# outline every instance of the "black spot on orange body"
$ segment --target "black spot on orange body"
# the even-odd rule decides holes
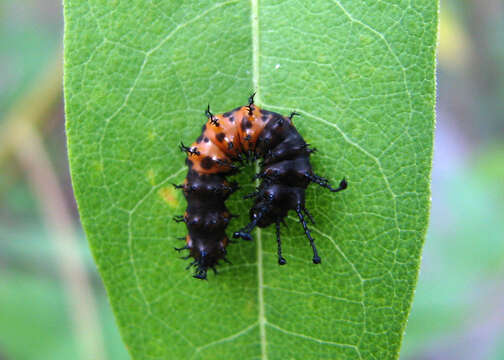
[[[252,126],[252,124],[248,118],[249,117],[244,117],[241,123],[242,130],[250,129]]]
[[[201,160],[201,167],[205,169],[211,169],[213,167],[214,163],[213,159],[207,156]]]

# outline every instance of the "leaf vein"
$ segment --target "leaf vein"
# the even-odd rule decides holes
[[[349,348],[355,350],[359,356],[360,360],[362,357],[358,348],[356,345],[352,344],[341,343],[328,340],[321,339],[298,333],[287,330],[269,322],[268,321],[267,325],[274,329],[275,329],[283,333],[288,335],[298,337],[310,341],[316,342],[320,344],[330,345],[345,348]]]
[[[227,342],[232,341],[247,333],[260,324],[256,322],[241,330],[234,334],[228,336],[206,344],[198,347],[196,349],[196,353],[198,353],[203,350],[209,347],[217,345],[223,343]]]

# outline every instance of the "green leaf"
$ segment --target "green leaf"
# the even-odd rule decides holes
[[[421,250],[428,220],[435,95],[434,71],[438,5],[436,0],[406,1],[353,1],[349,0],[279,1],[89,1],[65,0],[65,90],[69,154],[74,188],[83,224],[125,341],[134,359],[396,359],[417,279]],[[209,275],[209,281],[195,281],[173,249],[187,230],[171,221],[173,215],[183,213],[186,205],[182,195],[171,187],[185,177],[184,155],[176,148],[181,139],[188,144],[198,136],[205,119],[203,112],[209,102],[214,112],[223,112],[244,104],[252,91],[257,91],[257,103],[265,108],[287,114],[294,109],[303,115],[294,122],[305,139],[319,150],[312,158],[315,171],[335,184],[345,175],[350,185],[345,192],[334,194],[312,185],[307,191],[307,205],[318,223],[310,225],[323,260],[321,265],[312,264],[310,246],[294,216],[287,219],[288,229],[282,228],[284,254],[289,264],[278,267],[274,229],[255,230],[255,240],[229,246],[231,265],[220,266],[220,276]],[[255,185],[250,180],[254,170],[253,165],[238,177],[244,188],[229,201],[231,210],[242,215],[230,223],[228,233],[246,224],[250,202],[239,199]]]

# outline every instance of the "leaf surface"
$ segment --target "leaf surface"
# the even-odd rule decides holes
[[[348,0],[282,1],[95,1],[65,0],[65,91],[69,155],[74,189],[82,221],[124,339],[133,359],[396,359],[416,283],[422,245],[428,220],[435,95],[434,68],[438,3],[434,1],[352,1]],[[185,199],[170,184],[182,182],[185,175],[184,154],[177,149],[181,140],[189,144],[199,135],[208,102],[214,112],[223,112],[244,104],[251,91],[257,91],[257,103],[264,108],[287,114],[294,109],[302,115],[294,121],[305,140],[319,150],[311,159],[315,172],[330,179],[335,186],[344,175],[350,184],[346,191],[334,194],[313,185],[307,191],[307,205],[317,222],[310,226],[322,258],[322,265],[312,265],[310,246],[293,214],[282,229],[283,247],[287,266],[277,266],[275,233],[273,228],[254,231],[254,242],[241,242],[228,248],[232,265],[221,266],[219,276],[209,275],[209,281],[194,281],[172,247],[181,245],[175,237],[185,235],[185,227],[170,220],[175,215],[184,213]],[[228,234],[246,224],[250,203],[240,197],[253,189],[253,165],[238,176],[243,190],[228,201],[231,211],[242,215],[228,226]]]

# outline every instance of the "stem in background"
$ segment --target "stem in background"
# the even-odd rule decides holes
[[[4,124],[0,129],[0,165],[15,150],[25,143],[23,131],[27,129],[33,129],[48,118],[55,105],[62,97],[62,60],[61,55],[62,51],[59,49],[55,57],[34,83],[14,104],[1,123]],[[31,128],[26,127],[26,124],[30,124]]]
[[[60,56],[57,62],[51,65],[47,72],[23,98],[19,100],[7,117],[5,131],[0,133],[0,163],[7,154],[13,154],[19,162],[26,173],[28,181],[39,202],[41,212],[55,250],[58,261],[59,272],[64,286],[69,306],[67,310],[72,321],[73,329],[80,352],[80,358],[84,360],[106,360],[106,355],[103,340],[102,330],[98,315],[94,294],[79,250],[78,238],[75,232],[70,210],[66,202],[57,177],[41,138],[36,129],[36,124],[50,117],[49,112],[57,100],[61,98],[62,77]]]

